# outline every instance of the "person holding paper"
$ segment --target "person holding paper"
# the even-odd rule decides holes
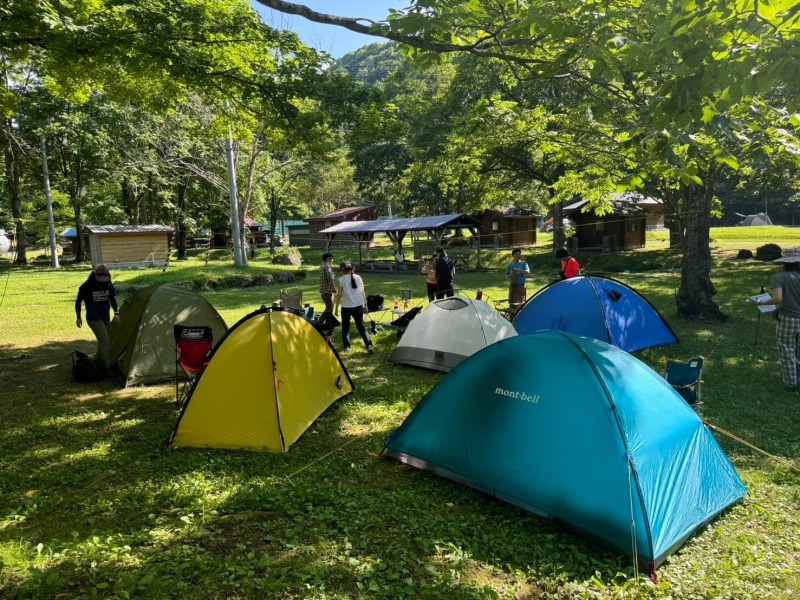
[[[790,391],[798,391],[798,381],[800,373],[800,247],[784,249],[781,257],[773,262],[783,265],[783,270],[772,277],[772,298],[765,300],[760,299],[753,302],[759,306],[776,305],[778,309],[776,332],[778,351],[782,369],[783,382]]]

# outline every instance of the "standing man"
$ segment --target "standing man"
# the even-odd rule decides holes
[[[322,256],[322,264],[320,268],[320,293],[325,306],[324,312],[332,313],[334,308],[334,295],[336,292],[335,284],[336,280],[332,266],[332,262],[334,255],[326,252]]]
[[[522,253],[520,248],[516,248],[512,250],[512,256],[513,262],[505,269],[505,274],[509,281],[509,311],[512,316],[519,310],[526,300],[526,284],[527,278],[530,274],[530,270],[528,264],[520,258]]]
[[[119,323],[119,313],[114,289],[108,267],[101,264],[91,273],[87,279],[79,288],[75,304],[77,328],[82,328],[81,308],[85,303],[86,311],[86,321],[96,338],[98,343],[96,358],[98,365],[105,375],[112,375],[109,355],[110,349],[110,332],[111,324],[109,316],[110,311],[113,310],[114,315],[113,319],[115,324]]]
[[[447,255],[443,247],[437,247],[435,252],[438,256],[435,265],[436,279],[437,283],[436,294],[436,299],[442,299],[445,297],[452,297],[454,294],[454,282],[455,268],[452,260]]]

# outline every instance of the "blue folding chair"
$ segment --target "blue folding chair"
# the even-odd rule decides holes
[[[676,390],[693,409],[697,411],[701,402],[701,396],[702,372],[704,364],[704,357],[696,357],[684,362],[672,360],[667,360],[664,376],[665,380]]]

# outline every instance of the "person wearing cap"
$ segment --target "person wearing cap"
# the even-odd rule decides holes
[[[778,308],[776,317],[777,321],[776,329],[777,347],[781,364],[783,381],[790,391],[798,391],[798,385],[800,366],[800,293],[800,247],[784,249],[781,257],[773,262],[783,265],[783,270],[773,276],[771,285],[772,291],[771,298],[763,301],[755,301],[756,305],[776,305]]]
[[[320,293],[325,306],[324,312],[333,312],[334,308],[334,296],[336,292],[335,284],[336,280],[332,266],[332,262],[334,255],[326,252],[322,256],[322,264],[320,268],[320,277],[319,281],[320,287]]]
[[[76,324],[78,328],[82,328],[81,305],[86,304],[86,321],[99,343],[95,359],[106,374],[110,372],[109,356],[110,346],[110,332],[111,322],[109,316],[110,310],[114,312],[113,323],[119,323],[119,314],[115,292],[108,267],[99,264],[79,288],[75,304],[75,309],[77,317]]]
[[[373,354],[374,350],[371,338],[365,327],[364,316],[367,312],[367,301],[363,281],[361,277],[355,273],[353,265],[344,261],[340,266],[341,276],[337,281],[336,307],[334,312],[338,314],[338,308],[341,304],[342,340],[344,353],[349,352],[351,344],[349,334],[351,316],[369,354]]]

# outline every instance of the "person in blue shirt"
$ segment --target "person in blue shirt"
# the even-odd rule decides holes
[[[512,256],[513,262],[505,269],[505,274],[509,281],[509,294],[508,298],[510,315],[514,315],[521,307],[525,303],[527,291],[526,286],[527,279],[530,274],[530,269],[527,263],[521,259],[522,252],[520,248],[516,248],[512,250]]]

